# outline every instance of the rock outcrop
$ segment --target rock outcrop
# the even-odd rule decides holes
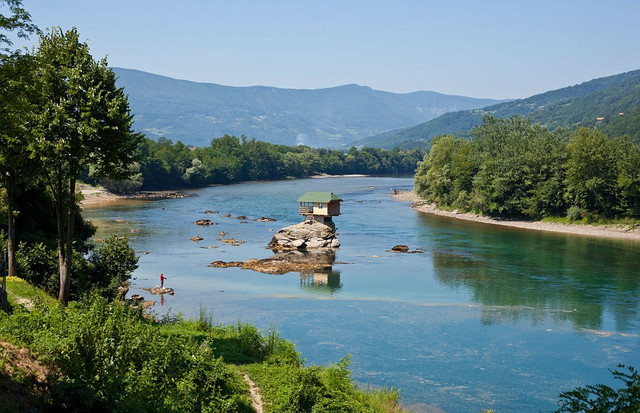
[[[155,295],[164,294],[174,295],[174,289],[165,287],[157,287],[157,286],[153,288],[140,288],[143,290],[150,292],[150,293]]]
[[[322,248],[336,248],[340,246],[340,241],[336,238],[335,229],[335,225],[331,222],[328,224],[324,224],[314,221],[304,221],[304,222],[286,227],[279,230],[273,237],[269,244],[270,248],[277,250],[309,249]]]
[[[331,268],[331,264],[311,262],[295,262],[287,258],[277,256],[264,259],[251,259],[242,262],[238,261],[232,261],[228,262],[222,261],[216,261],[211,263],[208,267],[220,268],[239,267],[243,269],[248,269],[264,273],[281,275],[290,272],[296,272],[314,270],[325,268]]]

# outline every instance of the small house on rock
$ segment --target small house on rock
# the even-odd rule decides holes
[[[308,192],[298,199],[299,205],[299,214],[305,216],[306,220],[316,221],[325,224],[332,222],[332,216],[340,216],[340,203],[342,200],[336,195],[330,192]]]

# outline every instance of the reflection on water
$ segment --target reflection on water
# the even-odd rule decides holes
[[[293,262],[300,263],[305,263],[323,264],[323,267],[300,272],[300,287],[309,292],[317,294],[324,294],[335,295],[342,287],[340,279],[340,271],[333,270],[333,264],[336,259],[336,251],[332,249],[317,249],[302,251],[298,250],[290,251],[274,251],[275,255],[285,258]]]
[[[327,293],[332,295],[342,288],[342,285],[340,281],[340,271],[332,271],[324,269],[320,269],[312,272],[300,272],[300,284],[302,288],[315,293]]]
[[[567,236],[516,231],[492,230],[486,227],[468,228],[463,237],[449,238],[438,243],[431,252],[435,277],[441,283],[455,289],[466,288],[473,292],[472,301],[483,304],[482,321],[485,325],[507,320],[513,321],[528,318],[535,324],[550,318],[569,321],[577,328],[598,330],[609,327],[622,332],[638,330],[640,317],[640,304],[636,294],[640,289],[640,277],[634,276],[633,267],[637,266],[638,255],[636,249],[621,247],[620,242]],[[433,226],[434,218],[424,218]],[[440,228],[444,225],[457,225],[441,221]],[[585,260],[585,257],[597,257],[597,260]],[[611,318],[613,326],[606,325]]]

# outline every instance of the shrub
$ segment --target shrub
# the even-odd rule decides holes
[[[38,243],[29,245],[21,241],[18,247],[16,254],[16,267],[17,275],[29,283],[44,289],[48,294],[53,295],[57,292],[59,285],[58,258],[56,251],[48,249],[43,243]]]
[[[94,288],[98,289],[102,295],[108,298],[115,298],[119,287],[129,278],[131,274],[137,267],[138,258],[133,250],[128,244],[128,239],[125,237],[118,237],[114,235],[104,241],[104,242],[98,249],[94,251],[89,260],[94,266],[91,276],[87,281],[86,290]]]
[[[581,219],[582,219],[583,212],[581,208],[575,205],[573,205],[568,209],[567,213],[567,217],[572,221],[577,221]]]
[[[625,385],[617,390],[604,384],[588,385],[584,387],[579,387],[573,390],[561,393],[558,397],[561,399],[558,403],[560,407],[556,412],[591,412],[614,413],[634,413],[640,411],[640,376],[637,370],[630,366],[628,368],[622,364],[616,366],[620,369],[627,368],[628,372],[617,370],[612,372],[614,379],[622,381]]]

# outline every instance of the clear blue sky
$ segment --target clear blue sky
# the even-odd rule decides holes
[[[495,98],[520,98],[597,78],[640,68],[640,0],[529,0],[440,0],[351,1],[347,0],[236,1],[225,0],[22,0],[38,27],[60,26],[65,30],[75,25],[97,59],[108,55],[109,65],[142,70],[181,79],[237,86],[259,85],[312,89],[355,83],[393,92],[428,90],[449,94]]]

